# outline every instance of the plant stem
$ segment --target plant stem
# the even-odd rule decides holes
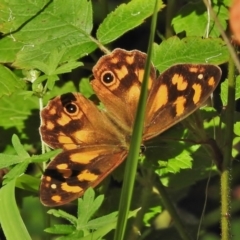
[[[221,204],[222,202],[221,209],[221,225],[222,233],[221,240],[227,240],[231,238],[230,225],[229,216],[230,218],[230,182],[231,174],[232,152],[233,130],[234,123],[235,101],[235,78],[234,74],[235,66],[231,57],[229,61],[228,74],[228,102],[225,114],[226,116],[226,122],[225,139],[223,155],[223,170],[221,176]]]

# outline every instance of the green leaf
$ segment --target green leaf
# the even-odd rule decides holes
[[[16,179],[16,187],[19,188],[30,191],[35,193],[39,191],[40,179],[36,177],[31,176],[26,174],[24,174],[22,175]]]
[[[15,133],[12,137],[12,143],[14,148],[18,155],[24,158],[29,158],[29,155],[26,150],[25,150],[18,137]]]
[[[183,7],[181,9],[178,13],[178,15],[172,20],[172,24],[175,31],[178,34],[185,31],[187,36],[202,36],[206,37],[206,30],[208,22],[208,15],[206,7],[202,0],[197,2],[190,2]],[[218,0],[218,5],[217,5],[213,3],[212,6],[215,13],[216,13],[221,25],[224,29],[225,30],[227,26],[228,14],[228,10],[224,5],[220,5]],[[209,36],[214,37],[219,37],[220,35],[218,28],[212,18],[210,22],[209,31],[210,31]]]
[[[3,183],[5,184],[12,180],[13,179],[20,176],[25,173],[27,167],[30,162],[31,161],[24,161],[22,162],[13,167],[5,176],[4,174],[4,179]]]
[[[10,166],[24,161],[24,158],[22,156],[12,155],[4,154],[0,154],[0,169],[3,168],[8,167]]]
[[[33,116],[33,114],[32,110],[34,109],[38,109],[38,103],[37,98],[28,98],[28,101],[24,100],[23,96],[16,94],[14,94],[8,97],[3,97],[0,102],[0,113],[1,111],[0,126],[1,126],[5,129],[13,127],[18,129],[19,131],[25,127],[25,122],[29,116]]]
[[[115,220],[116,221],[110,221],[109,223],[95,231],[80,239],[83,240],[89,240],[98,239],[102,239],[107,233],[116,228],[117,220],[117,216]],[[137,212],[141,209],[139,207],[138,209],[131,211],[128,214],[128,218],[130,218],[134,216],[136,216]],[[115,216],[114,215],[114,212],[113,215],[111,217]]]
[[[48,214],[51,214],[55,216],[56,217],[61,217],[69,221],[74,225],[77,226],[77,218],[70,214],[69,214],[66,212],[62,210],[61,210],[52,209],[48,211]]]
[[[147,1],[143,0],[133,0],[126,4],[121,4],[116,10],[112,12],[107,16],[99,27],[97,31],[97,38],[102,44],[106,44],[118,38],[125,33],[130,30],[138,26],[143,23],[145,19],[153,14],[154,4],[155,6],[155,0],[151,0]],[[158,11],[164,7],[163,3],[159,0]]]
[[[11,240],[31,240],[31,238],[23,222],[16,204],[14,191],[15,189],[15,180],[13,180],[4,186],[0,189],[0,222],[6,239]]]
[[[149,208],[149,209],[145,214],[143,220],[146,226],[151,227],[151,222],[154,216],[155,217],[157,215],[159,215],[162,211],[162,206],[157,206],[153,207]]]
[[[99,208],[101,206],[104,199],[104,196],[102,195],[99,196],[95,199],[94,200],[95,195],[94,191],[92,188],[88,188],[86,192],[84,193],[83,198],[79,198],[78,201],[78,216],[77,229],[84,229],[87,223],[92,216]]]
[[[214,39],[203,39],[199,37],[188,37],[181,40],[177,37],[172,37],[159,44],[161,45],[154,44],[153,49],[153,55],[152,60],[156,68],[161,72],[165,70],[171,66],[178,63],[205,64],[221,64],[228,61],[229,57],[228,49],[226,48],[225,44],[222,40],[218,38]]]
[[[59,51],[57,49],[53,49],[50,53],[47,60],[46,59],[46,63],[41,61],[33,61],[32,63],[32,67],[33,67],[40,70],[47,75],[51,76],[52,75],[56,75],[65,73],[73,71],[71,70],[73,69],[83,65],[81,62],[77,62],[73,61],[65,63],[60,66],[59,66],[62,61],[62,58],[64,54],[66,51],[66,49],[63,49]]]
[[[117,211],[104,216],[91,220],[86,224],[86,228],[89,229],[94,229],[92,230],[100,229],[105,226],[107,226],[109,224],[113,223],[117,221],[118,212]]]
[[[94,94],[95,94],[93,90],[91,84],[90,86],[89,79],[87,78],[82,78],[79,85],[80,92],[86,97],[88,98]]]
[[[221,92],[220,94],[223,106],[227,106],[228,96],[228,79],[225,80],[225,81],[221,83]],[[235,100],[236,100],[240,98],[240,76],[239,74],[236,78],[236,85],[235,92],[236,90],[235,96]]]
[[[52,227],[47,228],[43,231],[53,234],[71,234],[74,230],[75,232],[75,227],[71,225],[55,225]]]
[[[55,149],[57,150],[53,150],[44,154],[39,155],[35,155],[31,156],[32,157],[28,159],[32,162],[38,163],[36,162],[43,162],[50,159],[54,157],[58,154],[62,152],[62,149]]]
[[[17,56],[14,65],[21,68],[32,68],[32,63],[35,61],[45,61],[48,57],[53,49],[66,50],[63,57],[61,58],[61,62],[65,62],[69,59],[77,59],[91,52],[96,48],[96,44],[92,39],[90,32],[92,28],[92,10],[91,1],[83,0],[74,0],[68,1],[68,4],[63,0],[30,2],[26,0],[19,1],[15,0],[11,1],[2,1],[0,8],[2,14],[0,22],[0,31],[12,34],[0,41],[0,61],[6,59],[6,51],[1,47],[2,43],[7,48],[13,49],[13,45],[19,49],[14,49],[15,54],[11,54]],[[21,44],[12,44],[17,43],[21,42]]]
[[[2,95],[6,95],[8,96],[17,91],[20,89],[23,89],[25,85],[23,81],[18,78],[15,74],[6,67],[2,65],[0,65],[0,97],[4,96]]]

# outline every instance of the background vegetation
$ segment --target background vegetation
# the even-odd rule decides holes
[[[40,124],[39,111],[52,97],[68,92],[79,92],[92,99],[96,99],[87,79],[91,76],[91,69],[102,54],[117,47],[129,50],[136,49],[146,52],[150,33],[150,23],[155,1],[135,0],[129,1],[45,0],[39,1],[20,0],[0,1],[0,29],[1,33],[0,46],[0,123],[0,165],[4,186],[0,191],[0,220],[2,228],[1,239],[51,239],[52,235],[44,233],[44,229],[62,239],[113,239],[113,230],[116,226],[118,208],[124,169],[124,163],[95,190],[89,189],[81,200],[49,211],[39,203],[38,188],[43,167],[43,162],[56,155],[56,151],[43,154],[38,129]],[[233,80],[237,74],[227,75],[234,68],[229,56],[229,50],[222,38],[216,22],[202,1],[159,1],[159,12],[152,60],[156,68],[161,73],[175,63],[205,63],[221,65],[223,72],[222,81],[214,95],[213,107],[209,105],[201,109],[187,120],[175,126],[146,145],[146,158],[142,157],[139,161],[139,165],[130,213],[129,217],[137,216],[129,219],[126,239],[180,239],[184,236],[176,230],[176,220],[171,217],[162,197],[162,183],[172,205],[177,209],[178,216],[190,239],[215,240],[225,236],[233,236],[233,240],[240,238],[239,223],[240,225],[239,182],[238,145],[240,132],[239,115],[234,109],[235,105],[229,102],[229,82]],[[211,6],[224,30],[229,36],[228,25],[229,0],[214,1]],[[234,115],[234,134],[229,139],[227,133],[231,131],[231,124],[226,124]],[[238,77],[236,77],[236,96],[232,95],[234,101],[239,97]],[[233,158],[233,167],[225,155],[229,150]],[[230,203],[231,211],[223,211],[223,203]],[[231,228],[224,230],[223,218]],[[199,220],[206,205],[203,222]],[[222,171],[215,166],[222,166],[222,156],[224,162]],[[223,177],[226,172],[228,173],[225,183]]]

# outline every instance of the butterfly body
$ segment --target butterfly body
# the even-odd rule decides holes
[[[43,176],[40,189],[40,195],[42,203],[49,206],[61,205],[80,197],[89,186],[95,187],[127,157],[138,102],[140,94],[146,58],[146,54],[136,50],[128,51],[117,49],[110,54],[102,57],[93,69],[94,77],[91,84],[100,101],[104,104],[106,110],[100,110],[88,99],[79,93],[67,93],[50,101],[41,114],[42,123],[40,129],[43,141],[52,148],[62,148],[63,152],[56,156],[54,160],[49,164]],[[155,68],[151,65],[148,89],[147,107],[142,140],[143,144],[147,141],[158,135],[190,114],[203,104],[218,84],[222,72],[217,66],[209,65],[180,64],[171,67],[156,78]]]

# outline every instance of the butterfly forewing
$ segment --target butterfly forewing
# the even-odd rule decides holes
[[[220,81],[221,73],[221,69],[214,65],[205,65],[179,64],[171,67],[161,74],[154,82],[147,101],[147,110],[145,122],[143,140],[147,140],[158,135],[189,115],[203,104],[214,90]]]
[[[96,94],[114,120],[123,129],[130,133],[131,133],[134,121],[141,88],[141,84],[143,77],[146,58],[146,54],[139,51],[138,50],[128,51],[121,49],[115,49],[111,54],[101,57],[97,64],[93,69],[94,79],[90,80]],[[153,65],[151,65],[151,68],[148,88],[151,89],[152,84],[156,77]]]

